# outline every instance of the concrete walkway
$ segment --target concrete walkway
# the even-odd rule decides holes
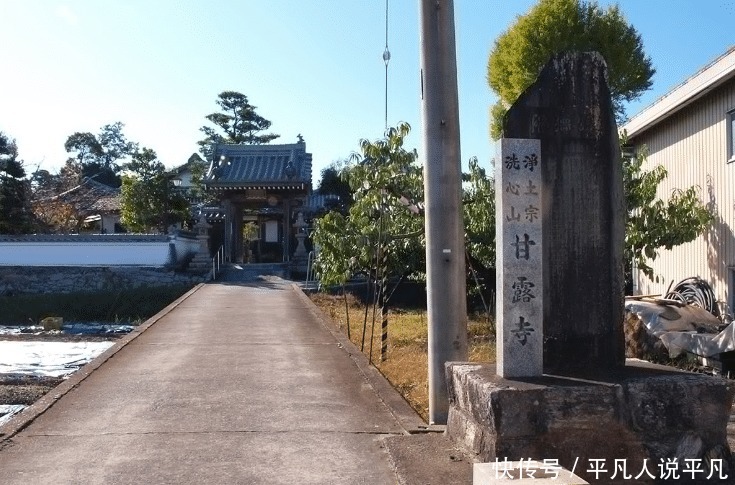
[[[200,286],[87,367],[0,430],[8,439],[0,443],[0,484],[228,484],[232,483],[295,484],[390,484],[399,481],[383,438],[404,436],[424,426],[418,417],[373,368],[368,368],[321,319],[302,294],[282,279],[273,278],[255,283],[227,282]]]

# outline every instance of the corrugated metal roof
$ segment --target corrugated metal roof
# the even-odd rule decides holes
[[[306,152],[304,143],[283,145],[236,145],[218,144],[213,147],[213,161],[204,183],[214,188],[233,186],[240,188],[247,188],[251,186],[289,186],[297,187],[303,185],[311,186],[312,155]]]
[[[315,211],[321,209],[326,205],[327,201],[339,201],[339,196],[332,194],[316,194],[312,193],[312,194],[308,196],[304,205],[304,209]]]
[[[630,119],[621,129],[626,131],[629,137],[633,138],[651,127],[667,118],[735,76],[735,46],[731,46],[727,51],[719,56],[700,70]]]

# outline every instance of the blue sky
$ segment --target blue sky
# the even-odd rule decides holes
[[[244,92],[261,115],[272,121],[272,131],[282,136],[275,143],[293,143],[301,133],[314,160],[314,181],[323,167],[356,151],[361,138],[378,139],[384,131],[384,94],[385,0],[152,0],[0,0],[0,57],[3,67],[0,85],[0,130],[15,138],[28,172],[40,167],[55,172],[68,156],[62,147],[67,137],[76,131],[97,133],[103,124],[123,121],[127,138],[154,149],[169,168],[181,164],[196,150],[206,115],[217,110],[215,99],[223,89]],[[645,48],[657,69],[653,89],[627,108],[631,116],[699,69],[734,44],[735,0],[619,0],[618,5],[642,36]],[[488,109],[495,99],[485,82],[487,58],[495,38],[536,2],[532,0],[455,0],[462,161],[476,155],[487,168],[495,148],[488,136]],[[390,0],[389,17],[388,124],[406,121],[414,127],[407,146],[420,149],[418,0]]]

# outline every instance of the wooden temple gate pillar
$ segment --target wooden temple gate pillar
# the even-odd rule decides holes
[[[236,204],[234,206],[233,222],[234,234],[233,233],[234,256],[234,262],[241,263],[244,261],[243,256],[243,236],[242,232],[243,228],[243,209],[242,205]]]
[[[283,200],[283,242],[282,246],[283,254],[283,262],[287,262],[290,261],[290,249],[291,227],[291,198],[286,196]]]
[[[223,203],[225,211],[225,235],[224,248],[226,257],[229,262],[234,262],[239,263],[243,262],[243,238],[242,234],[243,222],[243,208],[241,204],[237,204],[229,199],[225,199]]]
[[[224,229],[225,227],[224,236],[224,252],[226,262],[231,262],[235,261],[233,254],[233,237],[234,229],[233,231],[234,219],[234,207],[231,200],[225,199],[223,202],[223,206],[225,214]]]

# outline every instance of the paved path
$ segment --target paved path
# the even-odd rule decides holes
[[[382,441],[385,436],[404,435],[407,427],[385,397],[351,355],[291,286],[275,279],[254,283],[205,284],[127,344],[74,386],[0,449],[0,484],[228,484],[232,483],[303,484],[389,484],[397,482]]]

